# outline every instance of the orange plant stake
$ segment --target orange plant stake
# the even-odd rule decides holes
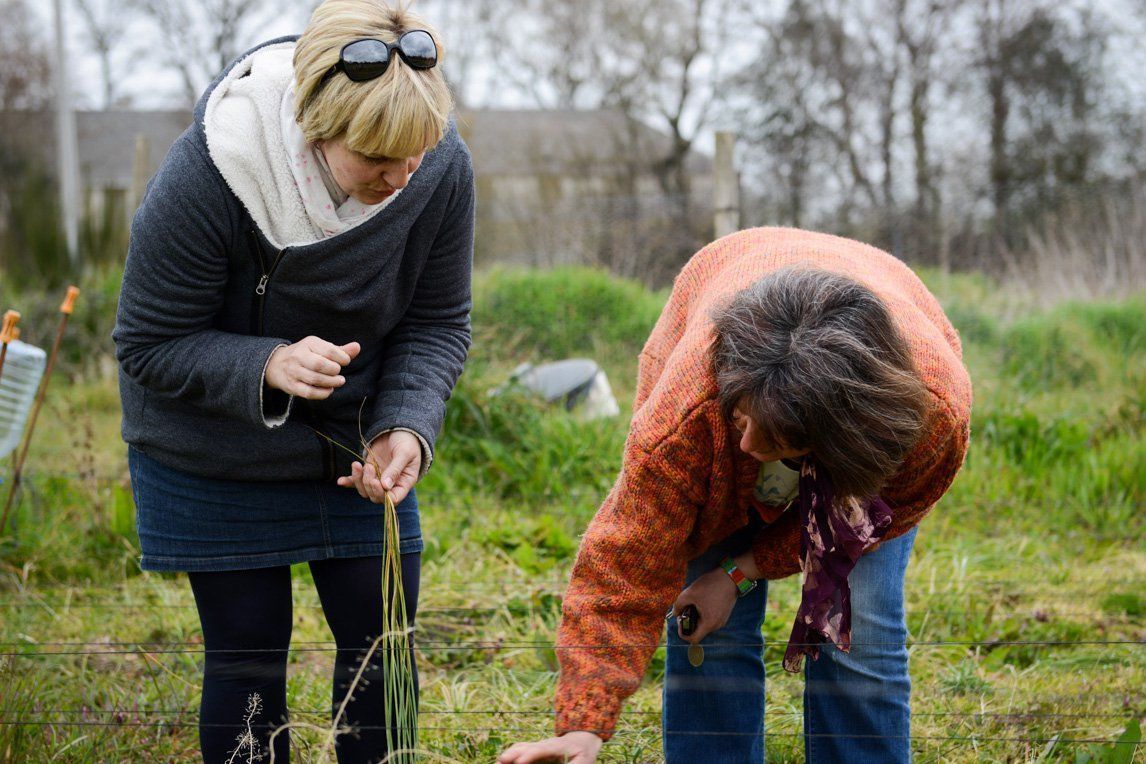
[[[8,345],[16,338],[17,334],[16,325],[22,315],[14,310],[9,310],[4,313],[2,325],[0,323],[0,374],[1,376],[8,349]]]
[[[74,309],[75,301],[81,291],[76,286],[69,286],[64,300],[59,309],[61,316],[59,327],[45,369],[20,450],[16,459],[11,483],[2,516],[0,516],[0,535],[4,531],[15,494],[19,486],[22,470],[28,451],[38,415],[43,403],[50,378],[68,320]]]

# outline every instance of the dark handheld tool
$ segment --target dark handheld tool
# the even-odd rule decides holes
[[[683,608],[678,617],[680,632],[682,636],[691,636],[696,630],[699,624],[700,616],[699,612],[696,606],[690,604]]]

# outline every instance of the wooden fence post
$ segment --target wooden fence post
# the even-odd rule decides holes
[[[136,136],[135,150],[132,169],[132,185],[126,211],[128,215],[129,223],[140,203],[148,181],[151,175],[150,160],[150,145],[148,137],[141,133]]]
[[[740,209],[739,178],[734,166],[734,153],[736,138],[735,133],[718,131],[715,136],[714,179],[715,184],[714,195],[715,208],[714,229],[715,237],[720,238],[740,229]]]

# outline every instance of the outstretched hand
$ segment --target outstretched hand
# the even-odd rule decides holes
[[[514,744],[498,757],[497,764],[533,764],[543,762],[557,762],[561,764],[594,764],[604,741],[598,736],[590,732],[580,731],[573,731],[560,736],[536,742]]]
[[[421,470],[422,450],[418,438],[409,431],[392,431],[376,437],[370,445],[365,463],[356,461],[351,466],[351,474],[337,479],[338,486],[355,488],[362,497],[379,504],[384,502],[386,493],[390,492],[393,502],[397,504],[404,500],[418,479]]]

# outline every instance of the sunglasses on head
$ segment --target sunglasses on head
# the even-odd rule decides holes
[[[377,78],[387,71],[394,52],[408,65],[415,69],[426,70],[436,66],[438,59],[437,47],[432,36],[426,30],[411,30],[404,33],[393,44],[375,39],[361,39],[349,43],[341,49],[339,60],[324,76],[323,83],[340,70],[352,81],[361,82]]]

